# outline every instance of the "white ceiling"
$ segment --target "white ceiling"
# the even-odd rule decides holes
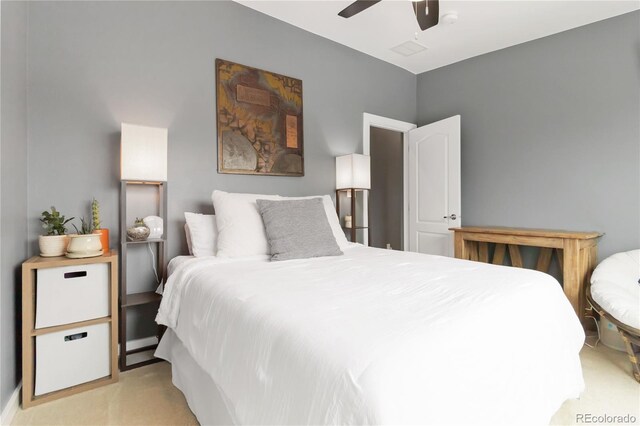
[[[520,1],[516,0],[489,1],[481,0],[440,0],[440,16],[453,11],[459,15],[456,24],[440,24],[423,32],[418,29],[410,0],[384,0],[355,16],[347,19],[337,16],[338,12],[352,2],[341,0],[291,0],[287,1],[259,0],[234,0],[241,4],[308,31],[401,67],[416,74],[437,68],[472,57],[532,40],[639,9],[640,0],[601,0],[597,1],[571,0],[567,1],[553,0]],[[407,58],[389,49],[413,39],[428,49]]]

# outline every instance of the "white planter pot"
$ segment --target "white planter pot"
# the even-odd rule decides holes
[[[50,257],[63,256],[67,249],[69,243],[69,239],[67,235],[54,235],[50,236],[39,236],[38,240],[39,244],[40,256],[46,257]]]
[[[70,241],[67,250],[67,257],[79,258],[98,256],[102,254],[102,245],[100,239],[100,234],[73,234],[69,235]]]

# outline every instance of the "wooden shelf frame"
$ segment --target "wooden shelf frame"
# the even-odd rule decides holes
[[[121,295],[123,296],[122,305],[125,307],[137,306],[161,301],[162,295],[158,294],[154,291],[150,291],[146,292],[125,294]]]
[[[112,250],[98,257],[78,259],[70,259],[63,256],[59,257],[46,257],[35,256],[22,263],[22,371],[23,375],[22,394],[22,408],[26,408],[108,384],[117,382],[119,377],[118,360],[118,251]],[[42,335],[74,328],[84,327],[107,322],[110,326],[110,375],[85,383],[38,396],[34,396],[35,384],[35,338]],[[35,324],[36,289],[37,283],[36,277],[38,269],[94,264],[99,263],[109,263],[109,316],[83,321],[36,329]]]
[[[521,228],[495,227],[460,227],[450,229],[454,234],[455,258],[502,265],[508,248],[512,267],[524,267],[520,250],[520,246],[540,247],[535,269],[542,272],[548,272],[554,252],[563,277],[563,291],[570,302],[580,321],[584,323],[587,310],[585,289],[597,262],[597,247],[598,241],[604,234],[597,232],[584,232]],[[490,262],[489,255],[489,243],[495,244],[493,257]]]
[[[158,243],[162,243],[166,242],[166,239],[162,238],[163,239],[149,239],[141,241],[126,241],[123,243],[129,245],[134,244],[139,244]],[[126,239],[126,234],[125,237]]]
[[[366,226],[358,225],[357,205],[356,194],[361,191],[363,198],[365,190],[367,193],[367,201],[370,194],[370,190],[365,188],[345,188],[345,189],[336,189],[336,210],[339,221],[341,221],[341,213],[340,204],[341,206],[340,194],[347,194],[347,197],[351,198],[350,207],[350,211],[352,218],[352,227],[347,227],[342,224],[341,225],[344,231],[349,231],[349,234],[351,242],[356,242],[358,230],[367,230],[369,245],[371,241],[371,231],[369,222]],[[367,213],[367,220],[370,220],[370,210]],[[367,203],[367,208],[370,209],[370,202]]]
[[[127,355],[144,351],[137,349],[127,351],[127,310],[132,307],[161,302],[162,296],[156,293],[154,288],[148,291],[128,294],[127,277],[127,253],[129,249],[144,244],[158,244],[158,252],[156,262],[161,281],[165,280],[167,271],[166,267],[167,251],[167,229],[168,225],[167,214],[168,210],[167,201],[168,187],[167,182],[155,181],[138,181],[122,180],[121,184],[120,201],[120,231],[121,257],[120,266],[121,270],[119,300],[119,335],[120,353],[119,362],[120,370],[124,371],[161,361],[158,357],[131,364],[127,364]],[[163,219],[163,238],[140,241],[127,241],[127,225],[126,221],[127,207],[127,187],[137,185],[143,185],[156,186],[158,193],[158,216]],[[158,327],[157,337],[160,339],[162,328]],[[150,350],[158,346],[157,344],[146,347],[146,350]]]

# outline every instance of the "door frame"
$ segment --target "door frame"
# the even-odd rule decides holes
[[[403,133],[403,243],[402,250],[407,251],[409,247],[409,230],[408,226],[409,218],[409,209],[408,198],[409,194],[408,181],[408,145],[409,140],[408,132],[418,127],[416,124],[397,120],[364,112],[363,115],[363,147],[362,154],[366,155],[370,155],[370,127],[374,127],[396,131]],[[363,225],[368,227],[368,197],[364,197],[363,202],[364,217]],[[368,246],[368,233],[364,232],[364,243]]]

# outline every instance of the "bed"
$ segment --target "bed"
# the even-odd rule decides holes
[[[157,320],[168,328],[155,355],[172,362],[174,384],[183,391],[192,410],[202,424],[546,424],[565,400],[578,397],[584,388],[579,353],[584,341],[583,329],[556,279],[539,272],[429,255],[371,248],[350,243],[339,256],[273,262],[263,255],[235,258],[181,256],[173,260]]]

